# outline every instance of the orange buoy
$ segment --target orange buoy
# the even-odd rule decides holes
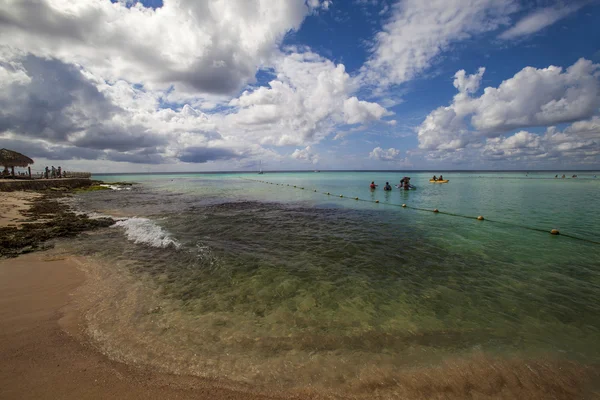
[[[433,210],[434,213],[438,213],[439,211],[437,208]]]
[[[483,221],[484,219],[484,217],[483,216],[479,216],[478,215],[477,220]]]
[[[406,204],[402,204],[402,207],[406,207]]]
[[[359,200],[359,198],[357,197],[355,197],[355,200]]]
[[[327,191],[327,195],[330,195],[329,191],[328,193]]]
[[[376,200],[375,203],[379,203],[379,200]]]
[[[556,229],[552,229],[550,233],[553,235],[558,235],[561,233]]]
[[[339,195],[340,198],[343,198],[343,195]]]

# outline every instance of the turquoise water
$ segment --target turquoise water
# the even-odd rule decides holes
[[[160,190],[191,193],[201,196],[222,196],[226,198],[278,202],[306,202],[315,206],[331,205],[348,208],[374,208],[374,206],[332,198],[341,194],[347,197],[379,201],[383,204],[390,203],[433,209],[475,217],[481,214],[489,219],[549,230],[554,229],[600,242],[600,202],[596,201],[600,188],[600,178],[593,178],[600,173],[587,172],[569,172],[566,176],[579,175],[576,179],[569,178],[565,179],[554,179],[555,172],[521,173],[469,172],[445,174],[445,178],[451,180],[450,184],[430,184],[431,173],[392,173],[386,172],[338,173],[278,173],[261,175],[247,174],[227,174],[121,175],[98,175],[93,178],[111,182],[134,180]],[[381,190],[387,180],[393,187],[403,176],[411,176],[411,182],[418,190],[405,192],[395,189],[389,193]],[[271,186],[249,180],[270,182],[287,185],[303,187],[306,192]],[[373,180],[379,185],[379,190],[371,192],[367,186]],[[310,191],[315,189],[322,193],[330,192],[332,197],[324,197]],[[375,206],[385,212],[394,212],[393,209]],[[197,185],[199,179],[203,184]]]
[[[352,382],[374,374],[395,374],[402,368],[440,363],[482,353],[493,356],[550,357],[586,363],[600,362],[600,243],[599,179],[589,172],[577,173],[577,179],[554,179],[555,173],[447,173],[448,184],[429,184],[430,173],[318,173],[146,175],[94,176],[107,182],[130,181],[141,183],[130,190],[95,192],[79,197],[82,208],[131,217],[105,233],[80,241],[80,251],[121,266],[153,289],[153,304],[162,304],[160,313],[139,313],[142,303],[129,316],[130,332],[142,330],[152,337],[153,358],[148,359],[135,352],[129,336],[113,337],[107,348],[138,361],[159,362],[181,373],[181,365],[195,365],[183,372],[247,381],[296,385],[352,386]],[[381,190],[387,180],[394,186],[404,175],[409,175],[416,191]],[[373,179],[380,187],[372,192],[368,186]],[[471,218],[430,212],[434,209]],[[561,236],[550,235],[550,229],[559,229]]]

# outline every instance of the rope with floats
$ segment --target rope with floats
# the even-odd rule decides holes
[[[532,231],[544,233],[549,233],[554,236],[561,236],[593,244],[600,245],[600,242],[593,240],[569,234],[562,233],[557,229],[548,230],[505,221],[493,220],[485,218],[481,215],[475,217],[472,216],[437,210],[437,208],[432,209],[410,206],[405,203],[401,204],[390,203],[388,202],[382,203],[378,200],[373,200],[339,194],[339,198],[342,198],[350,200],[366,202],[404,208],[424,212],[429,212],[431,213],[476,220],[516,227]],[[242,179],[255,182],[280,186],[285,186],[303,190],[304,188],[297,185],[290,186],[290,184],[276,183],[246,178],[242,178]],[[328,196],[332,196],[332,192],[321,192],[316,189],[312,189],[314,193],[319,193]]]

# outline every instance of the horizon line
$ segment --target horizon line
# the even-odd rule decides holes
[[[471,169],[458,169],[452,170],[432,169],[422,170],[399,169],[387,170],[379,169],[367,170],[334,169],[330,170],[271,170],[263,171],[263,174],[274,173],[302,173],[311,172],[315,173],[328,172],[410,172],[419,173],[423,172],[438,173],[467,172],[483,172],[487,173],[494,172],[511,172],[515,173],[520,172],[524,173],[535,172],[600,172],[600,169],[547,169],[543,170],[531,169],[527,170],[523,169],[519,170],[493,170]],[[95,175],[160,175],[183,174],[260,174],[254,170],[245,170],[241,171],[194,171],[172,172],[103,172],[91,172],[92,176]]]

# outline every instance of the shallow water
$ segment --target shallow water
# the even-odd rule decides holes
[[[405,173],[323,173],[97,176],[105,181],[140,181],[131,191],[107,191],[84,194],[74,200],[81,209],[133,217],[122,221],[117,226],[74,242],[75,251],[114,266],[140,283],[134,291],[121,287],[119,307],[105,308],[122,313],[118,321],[109,313],[97,315],[94,334],[107,353],[126,361],[150,363],[172,371],[258,383],[275,383],[283,386],[350,387],[357,381],[398,372],[401,368],[444,363],[481,353],[495,357],[552,358],[588,363],[600,362],[600,243],[600,206],[596,199],[600,185],[593,173],[578,173],[578,179],[553,179],[555,173],[444,173],[450,184],[429,184],[430,174],[410,173],[417,190],[382,192],[386,180],[396,184]],[[484,215],[484,221],[397,207],[401,204],[473,217]],[[589,241],[548,234],[552,228]],[[373,192],[367,188],[372,179],[381,186]],[[353,197],[380,202],[357,201]]]

